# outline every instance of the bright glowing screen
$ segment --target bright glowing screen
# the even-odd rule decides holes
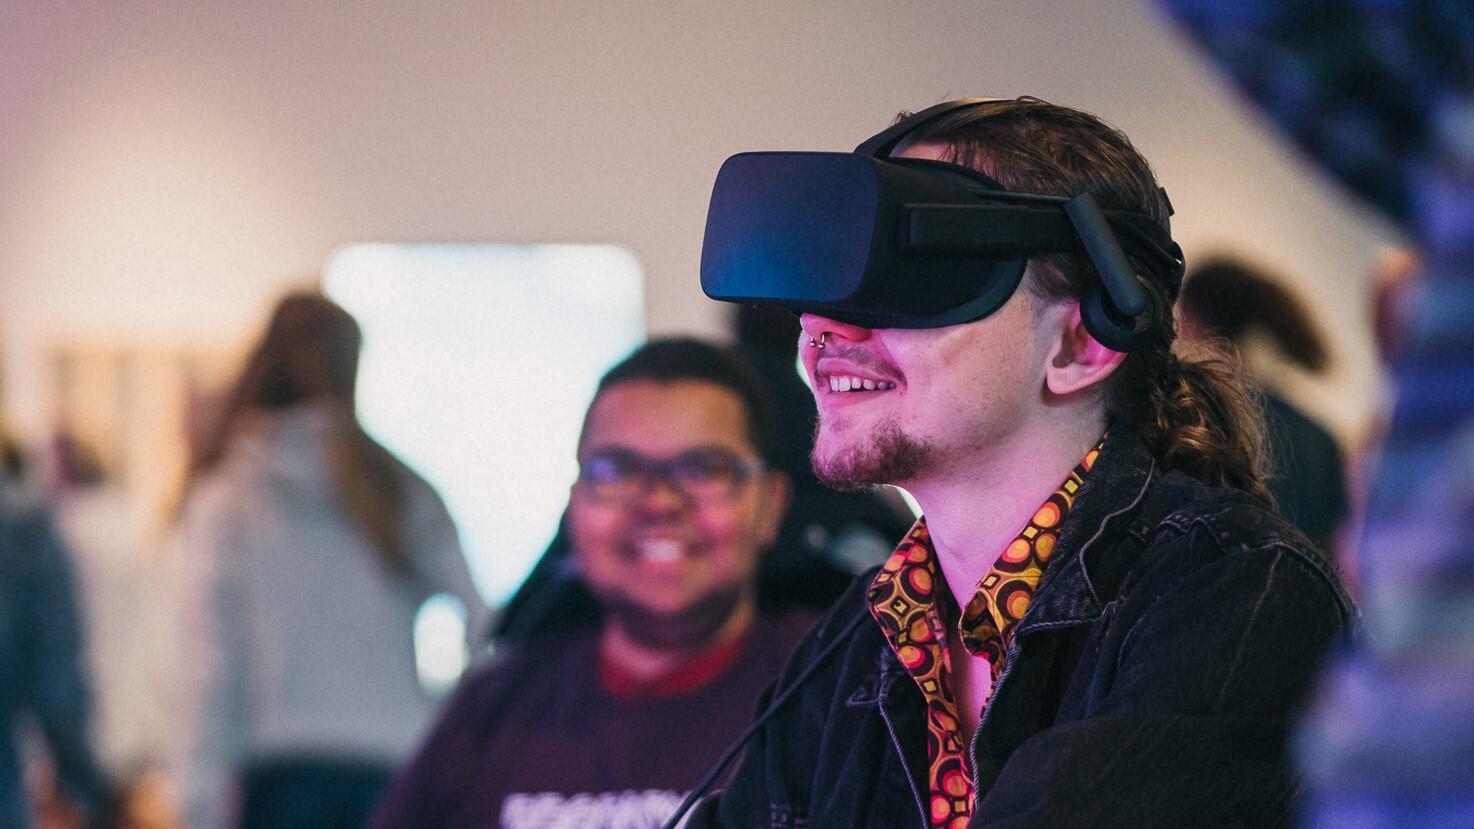
[[[609,245],[413,244],[355,244],[338,249],[324,270],[324,291],[358,318],[365,335],[357,402],[364,427],[439,489],[456,521],[477,587],[492,606],[503,604],[553,536],[577,470],[575,448],[582,417],[600,375],[644,339],[642,271],[632,253]]]

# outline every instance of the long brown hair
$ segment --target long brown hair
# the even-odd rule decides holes
[[[1032,98],[991,102],[952,112],[915,133],[913,143],[938,143],[948,148],[948,160],[985,172],[1009,190],[1064,196],[1090,191],[1103,208],[1134,211],[1150,216],[1166,229],[1170,212],[1149,165],[1124,134],[1089,114]],[[1104,387],[1108,416],[1135,429],[1165,469],[1178,469],[1211,484],[1241,488],[1269,503],[1263,414],[1232,355],[1201,350],[1180,354],[1172,349],[1175,327],[1160,345],[1129,354]],[[1071,253],[1035,257],[1030,264],[1027,288],[1046,299],[1080,298],[1097,277],[1088,256]],[[1175,295],[1165,276],[1144,268],[1140,271],[1169,297]]]
[[[362,336],[358,324],[348,312],[319,293],[291,293],[278,303],[263,335],[193,453],[185,487],[219,464],[226,454],[244,416],[252,412],[279,410],[309,402],[326,404],[334,418],[329,454],[332,480],[346,510],[372,544],[386,570],[397,576],[410,576],[413,567],[402,536],[410,471],[362,429],[353,406]]]

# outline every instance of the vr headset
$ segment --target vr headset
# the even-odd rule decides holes
[[[1009,192],[988,176],[957,164],[890,156],[909,134],[953,112],[989,103],[993,99],[964,99],[930,107],[869,138],[852,153],[800,152],[751,152],[731,156],[719,170],[709,207],[701,260],[701,288],[714,300],[779,306],[873,328],[935,328],[979,320],[998,310],[1018,288],[1030,255],[1084,252],[1101,278],[1081,301],[1086,329],[1106,347],[1119,351],[1141,350],[1163,339],[1170,330],[1172,299],[1155,286],[1162,285],[1174,296],[1185,265],[1179,247],[1156,221],[1144,214],[1102,209],[1088,191],[1072,198]]]

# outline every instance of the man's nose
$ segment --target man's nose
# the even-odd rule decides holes
[[[832,342],[839,340],[858,342],[870,338],[872,329],[843,322],[817,314],[803,312],[800,316],[800,324],[804,335],[800,345],[807,345],[811,339],[815,344]]]
[[[636,500],[638,507],[647,514],[668,514],[682,511],[691,505],[691,498],[678,484],[667,475],[657,474],[649,477]]]

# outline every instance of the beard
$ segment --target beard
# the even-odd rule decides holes
[[[895,420],[886,420],[877,425],[868,436],[851,440],[845,445],[829,446],[843,439],[824,440],[822,422],[816,426],[814,446],[809,459],[817,478],[827,486],[842,491],[858,491],[886,484],[897,485],[916,478],[934,466],[938,453],[936,447],[906,434]]]
[[[633,641],[652,650],[679,651],[702,647],[710,643],[737,611],[745,591],[741,583],[715,588],[686,608],[675,611],[656,611],[641,605],[619,590],[592,588],[600,602],[608,622],[618,625]]]

